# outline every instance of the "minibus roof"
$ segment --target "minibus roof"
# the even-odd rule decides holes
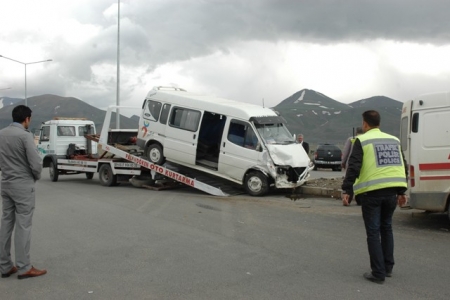
[[[147,94],[147,99],[156,100],[193,109],[198,109],[215,113],[248,120],[253,117],[261,117],[278,116],[272,109],[263,107],[258,105],[251,104],[227,99],[214,96],[209,96],[192,93],[182,90],[166,90],[162,91],[153,89]]]

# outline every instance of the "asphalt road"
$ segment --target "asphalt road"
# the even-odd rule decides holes
[[[254,198],[243,195],[229,198],[212,197],[188,188],[160,191],[138,189],[128,185],[107,188],[99,185],[97,176],[89,182],[82,176],[62,177],[55,183],[49,181],[47,172],[37,186],[37,205],[34,217],[31,252],[34,267],[47,269],[49,274],[38,278],[19,280],[14,276],[0,280],[0,299],[250,299],[450,299],[450,280],[449,254],[450,240],[448,217],[442,213],[429,215],[409,210],[396,210],[394,221],[397,263],[392,277],[382,286],[363,280],[362,274],[370,269],[361,214],[358,206],[343,207],[340,202],[329,198],[306,198],[293,202],[281,193],[262,198]]]
[[[345,170],[339,171],[333,171],[330,169],[319,169],[317,170],[312,170],[310,173],[310,179],[323,178],[339,178],[345,176]]]

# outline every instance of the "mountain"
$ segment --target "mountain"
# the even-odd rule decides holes
[[[106,111],[99,109],[76,98],[70,97],[64,97],[47,94],[28,98],[28,105],[32,110],[32,117],[29,131],[34,132],[39,129],[41,123],[52,119],[55,117],[85,118],[94,121],[98,134],[102,128]],[[3,128],[9,125],[12,121],[11,113],[12,114],[13,105],[9,105],[0,109],[0,128]],[[132,129],[138,129],[138,118],[131,119],[121,115],[120,120],[120,124],[121,128]],[[115,128],[116,115],[113,111],[112,115],[110,127]],[[24,100],[22,100],[14,104],[24,104]]]
[[[320,111],[325,110],[336,111],[350,108],[349,105],[339,102],[325,95],[315,91],[307,89],[303,89],[282,101],[275,107],[286,109],[299,109]]]
[[[293,133],[297,134],[302,133],[306,141],[314,144],[321,143],[343,144],[348,137],[351,136],[355,127],[361,126],[362,122],[362,113],[367,110],[373,109],[378,111],[381,116],[381,128],[383,131],[398,137],[399,133],[402,102],[383,96],[375,96],[370,98],[359,100],[349,104],[344,104],[313,90],[304,89],[283,100],[277,105],[273,109],[286,119],[288,129]]]
[[[4,97],[0,97],[0,109],[7,106],[16,104],[17,103],[21,101],[23,101],[23,99],[15,98]]]
[[[368,98],[357,101],[354,102],[349,105],[354,108],[363,107],[372,107],[380,109],[386,109],[391,108],[396,109],[401,111],[403,104],[402,102],[383,96],[375,96]]]

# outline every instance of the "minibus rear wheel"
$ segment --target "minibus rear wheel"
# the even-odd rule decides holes
[[[163,156],[163,152],[162,147],[158,144],[152,144],[148,146],[145,152],[145,156],[149,159],[149,161],[157,165],[163,165],[165,161],[165,157]]]
[[[269,188],[268,179],[263,173],[256,171],[252,171],[247,174],[245,178],[244,186],[247,193],[252,196],[262,196],[268,193]]]

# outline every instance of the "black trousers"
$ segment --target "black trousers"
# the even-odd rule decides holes
[[[392,271],[394,264],[394,241],[392,227],[392,217],[397,204],[397,195],[381,196],[370,196],[362,194],[357,196],[361,200],[362,211],[367,237],[367,242],[370,259],[370,263],[372,271],[372,275],[380,279],[384,279],[387,271]]]

